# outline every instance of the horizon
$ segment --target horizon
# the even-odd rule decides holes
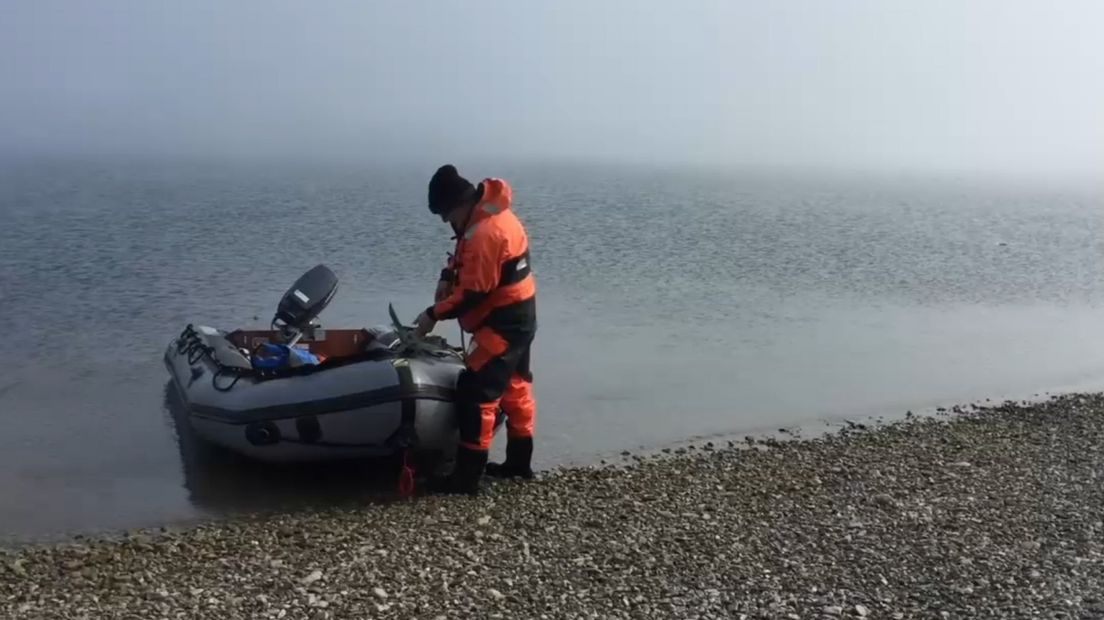
[[[351,174],[422,173],[417,182],[426,182],[438,166],[448,163],[455,164],[462,174],[470,178],[498,176],[507,171],[531,172],[542,168],[553,173],[592,172],[596,173],[702,175],[709,178],[724,177],[768,178],[822,181],[932,183],[1064,193],[1072,192],[1104,197],[1104,186],[1099,175],[1073,173],[1065,175],[1039,174],[980,169],[833,166],[790,163],[740,163],[677,161],[627,161],[556,157],[510,158],[475,158],[445,157],[434,160],[413,157],[395,160],[307,157],[284,154],[270,155],[228,156],[224,154],[142,153],[13,153],[0,150],[0,173],[25,165],[47,166],[101,167],[112,169],[157,169],[180,168],[233,171],[278,171],[293,170]]]

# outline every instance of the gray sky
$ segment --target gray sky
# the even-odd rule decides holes
[[[390,159],[536,158],[973,170],[1099,177],[1104,167],[1104,1],[1045,2],[958,0],[788,1],[452,1],[356,2],[2,0],[0,15],[0,150],[10,152],[111,153],[253,157],[278,155],[355,160]]]

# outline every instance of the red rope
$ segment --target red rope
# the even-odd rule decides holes
[[[403,454],[403,464],[400,473],[398,483],[398,492],[401,497],[407,498],[413,495],[415,488],[415,482],[414,477],[415,471],[410,462],[409,450],[405,450]]]

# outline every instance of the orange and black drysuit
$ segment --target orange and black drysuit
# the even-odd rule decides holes
[[[450,294],[425,311],[432,320],[457,319],[462,329],[473,335],[466,362],[467,367],[460,375],[457,386],[458,421],[462,448],[485,454],[491,446],[495,421],[500,407],[505,414],[508,434],[507,464],[520,448],[531,453],[536,413],[530,365],[530,349],[536,330],[536,285],[529,258],[529,242],[526,230],[512,209],[512,188],[505,180],[490,178],[481,182],[477,190],[476,201],[466,226],[458,233],[456,251],[441,276],[452,284]],[[529,457],[518,455],[527,470]]]

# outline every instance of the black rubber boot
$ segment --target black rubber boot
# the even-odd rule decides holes
[[[505,463],[487,463],[485,472],[487,476],[499,478],[507,478],[520,477],[527,480],[534,478],[534,474],[531,468],[531,459],[533,448],[533,438],[508,439]]]
[[[489,454],[485,451],[474,450],[461,446],[457,450],[455,465],[453,472],[448,476],[431,479],[428,484],[429,490],[435,493],[477,495],[480,489],[479,484]]]

